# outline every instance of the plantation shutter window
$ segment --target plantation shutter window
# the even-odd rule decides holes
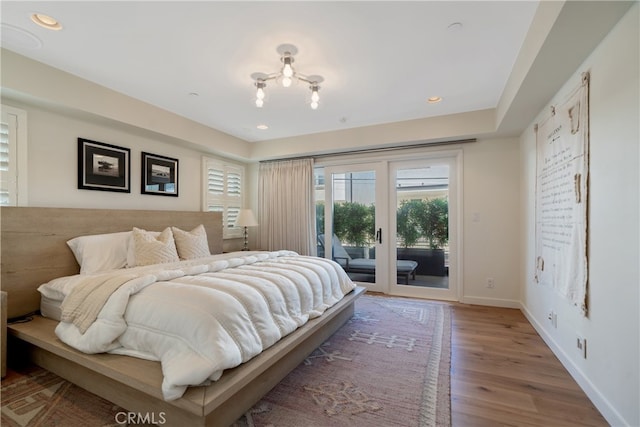
[[[223,220],[223,238],[239,238],[243,237],[243,229],[235,225],[237,217],[243,206],[244,167],[238,165],[227,163],[217,160],[205,158],[203,162],[204,166],[204,176],[206,193],[204,198],[205,202],[204,210],[212,212],[221,212]]]
[[[0,205],[9,206],[13,206],[17,205],[18,193],[18,171],[17,122],[17,116],[3,111],[0,123]]]

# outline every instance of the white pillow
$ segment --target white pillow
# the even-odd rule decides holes
[[[77,237],[66,242],[72,251],[80,267],[80,274],[91,274],[104,271],[119,269],[125,267],[127,263],[127,253],[132,231],[123,232],[84,236]]]
[[[152,233],[133,227],[133,239],[135,254],[135,265],[137,266],[177,262],[179,259],[171,229],[168,227],[156,236]]]
[[[186,260],[211,256],[210,252],[205,227],[201,224],[189,232],[187,232],[175,227],[171,227],[175,241],[175,243],[180,260]]]
[[[127,256],[127,267],[136,267],[136,256],[134,240],[134,235],[131,231],[130,239],[128,247]],[[156,238],[161,234],[161,232],[147,231],[148,234]]]

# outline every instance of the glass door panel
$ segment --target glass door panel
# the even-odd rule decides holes
[[[379,166],[353,165],[347,167],[327,167],[321,177],[321,169],[316,169],[316,208],[318,228],[318,255],[333,259],[341,264],[351,279],[362,284],[373,290],[382,290],[382,278],[380,267],[380,260],[376,259],[376,246],[381,240],[381,230],[378,224],[378,207],[376,201],[380,190],[376,185]]]
[[[448,227],[449,167],[445,164],[439,165],[397,169],[395,178],[396,198],[396,250],[398,262],[398,285],[406,285],[448,289]]]
[[[451,281],[450,270],[451,247],[450,228],[455,206],[455,179],[451,180],[455,171],[455,158],[443,158],[418,161],[405,161],[392,163],[390,170],[390,193],[396,212],[391,214],[395,235],[394,248],[391,255],[396,261],[396,273],[390,290],[392,294],[444,299],[457,299],[455,281]]]

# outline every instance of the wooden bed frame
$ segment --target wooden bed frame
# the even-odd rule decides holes
[[[1,290],[7,292],[7,314],[10,319],[28,315],[32,320],[20,323],[9,323],[8,334],[11,339],[8,346],[9,357],[24,356],[38,365],[142,417],[165,421],[164,426],[225,426],[233,423],[339,328],[353,315],[355,300],[365,292],[360,286],[320,317],[312,320],[245,364],[225,372],[221,379],[208,386],[190,387],[182,398],[168,402],[163,400],[161,391],[162,375],[160,363],[124,356],[106,354],[88,355],[73,349],[60,341],[53,332],[57,322],[32,313],[39,311],[40,297],[36,287],[54,278],[78,273],[79,267],[66,244],[67,240],[78,236],[131,230],[133,226],[149,230],[160,231],[169,225],[189,230],[204,223],[212,254],[222,253],[222,223],[220,213],[164,211],[12,207],[1,207],[0,211],[1,231]]]

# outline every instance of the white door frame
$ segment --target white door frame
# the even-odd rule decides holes
[[[388,180],[386,162],[378,162],[346,164],[324,167],[325,185],[325,241],[329,241],[326,236],[333,236],[332,212],[333,194],[333,174],[366,171],[374,171],[376,180],[375,193],[375,230],[382,229],[382,243],[375,241],[376,259],[375,265],[376,271],[374,283],[366,282],[358,282],[372,292],[382,292],[387,293],[387,287],[389,270],[388,263],[384,262],[388,257],[389,230],[387,230],[388,198],[385,185],[380,185]],[[325,257],[332,259],[332,245],[325,244]]]
[[[449,166],[449,284],[448,289],[443,289],[403,285],[398,284],[396,268],[390,270],[388,292],[394,295],[454,301],[460,301],[461,294],[462,273],[461,269],[462,261],[461,247],[462,237],[462,157],[462,150],[453,150],[435,155],[427,155],[417,160],[399,160],[391,162],[389,166],[389,179],[388,198],[394,204],[397,199],[396,180],[396,173],[398,169],[427,166],[434,163],[439,164],[446,162]],[[395,265],[397,254],[395,250],[397,244],[394,238],[389,247],[389,265]],[[397,230],[397,216],[389,214],[389,230]]]
[[[376,284],[364,284],[369,290],[402,296],[458,301],[462,300],[463,286],[463,255],[462,251],[463,231],[463,153],[461,148],[429,151],[417,150],[408,150],[404,153],[380,153],[358,159],[338,158],[316,164],[324,168],[325,183],[325,234],[332,235],[332,226],[329,222],[331,205],[328,201],[333,201],[331,173],[348,171],[376,170],[376,181],[382,183],[376,186],[376,229],[382,228],[382,244],[376,243],[376,259],[389,261],[376,263]],[[389,172],[394,165],[412,161],[422,165],[438,159],[450,159],[449,228],[449,245],[450,249],[449,268],[450,289],[446,292],[436,289],[417,289],[405,286],[398,289],[397,282],[395,237],[390,230],[396,230],[396,216],[390,213],[389,203],[396,200],[395,185],[395,174]],[[333,255],[328,251],[326,255],[330,259]],[[393,259],[390,252],[394,252]]]

